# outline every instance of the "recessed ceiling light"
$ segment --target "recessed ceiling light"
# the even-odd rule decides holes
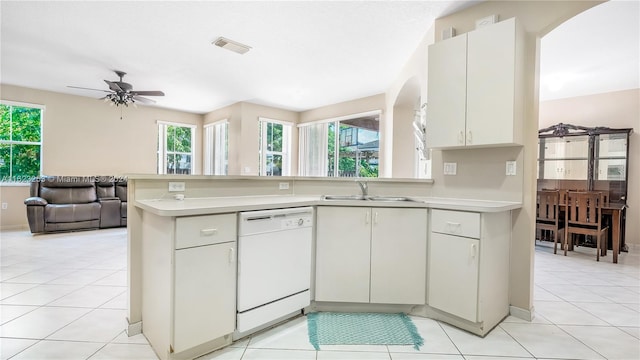
[[[215,45],[222,48],[235,52],[239,54],[244,54],[249,51],[251,47],[229,39],[223,37],[219,37],[212,43]]]

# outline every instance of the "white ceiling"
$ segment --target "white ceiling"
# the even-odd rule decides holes
[[[540,76],[540,100],[547,100],[587,95],[622,90],[640,88],[640,2],[636,0],[614,0],[594,7],[565,22],[541,39]]]
[[[382,93],[386,91],[435,19],[474,4],[478,1],[297,1],[275,2],[201,1],[47,2],[7,1],[0,2],[1,21],[0,78],[1,83],[97,98],[104,96],[102,92],[67,88],[68,85],[107,90],[103,79],[118,80],[112,70],[127,71],[124,81],[131,83],[135,90],[163,90],[167,96],[156,98],[157,106],[198,113],[204,113],[236,102],[243,101],[299,111]],[[577,90],[593,93],[638,87],[638,2],[617,1],[601,5],[566,23],[543,39],[541,99],[571,96]],[[214,46],[210,43],[221,35],[251,46],[250,53],[240,55]],[[554,73],[576,75],[554,94],[546,90],[546,76]]]

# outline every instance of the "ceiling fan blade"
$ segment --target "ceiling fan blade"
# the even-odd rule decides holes
[[[157,102],[151,99],[148,99],[143,97],[137,96],[134,95],[133,98],[136,101],[145,104],[154,104]]]
[[[111,90],[116,92],[120,92],[124,90],[115,82],[110,81],[106,80],[104,80],[108,85]]]
[[[110,93],[113,91],[111,91],[100,89],[95,89],[82,87],[72,86],[66,86],[70,88],[82,89],[87,90],[98,91]]]
[[[131,92],[134,96],[136,95],[155,96],[164,96],[165,94],[161,91],[131,91]]]

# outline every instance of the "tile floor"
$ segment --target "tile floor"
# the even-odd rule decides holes
[[[276,328],[262,332],[222,350],[203,356],[200,360],[304,359],[317,360],[383,359],[387,360],[432,359],[501,360],[524,359],[640,359],[640,247],[622,255],[618,265],[611,264],[611,253],[596,264],[593,249],[580,248],[566,257],[554,254],[548,244],[537,244],[535,259],[535,298],[536,318],[530,323],[510,316],[483,339],[437,321],[415,317],[414,322],[426,343],[418,352],[409,346],[323,346],[321,351],[315,351],[308,341],[305,318],[298,318]],[[0,295],[0,359],[138,359],[158,359],[143,336],[128,337],[124,332],[126,308],[126,229],[112,229],[84,232],[33,236],[24,231],[7,231],[0,233],[1,250]]]

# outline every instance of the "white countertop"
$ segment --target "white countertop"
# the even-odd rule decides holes
[[[275,196],[245,196],[198,198],[185,198],[184,200],[162,199],[136,200],[135,206],[160,216],[185,216],[272,209],[305,206],[352,206],[385,207],[432,208],[478,212],[501,212],[521,208],[522,204],[517,202],[491,201],[467,199],[425,197],[410,197],[416,202],[400,201],[374,201],[352,200],[323,200],[321,196]]]

